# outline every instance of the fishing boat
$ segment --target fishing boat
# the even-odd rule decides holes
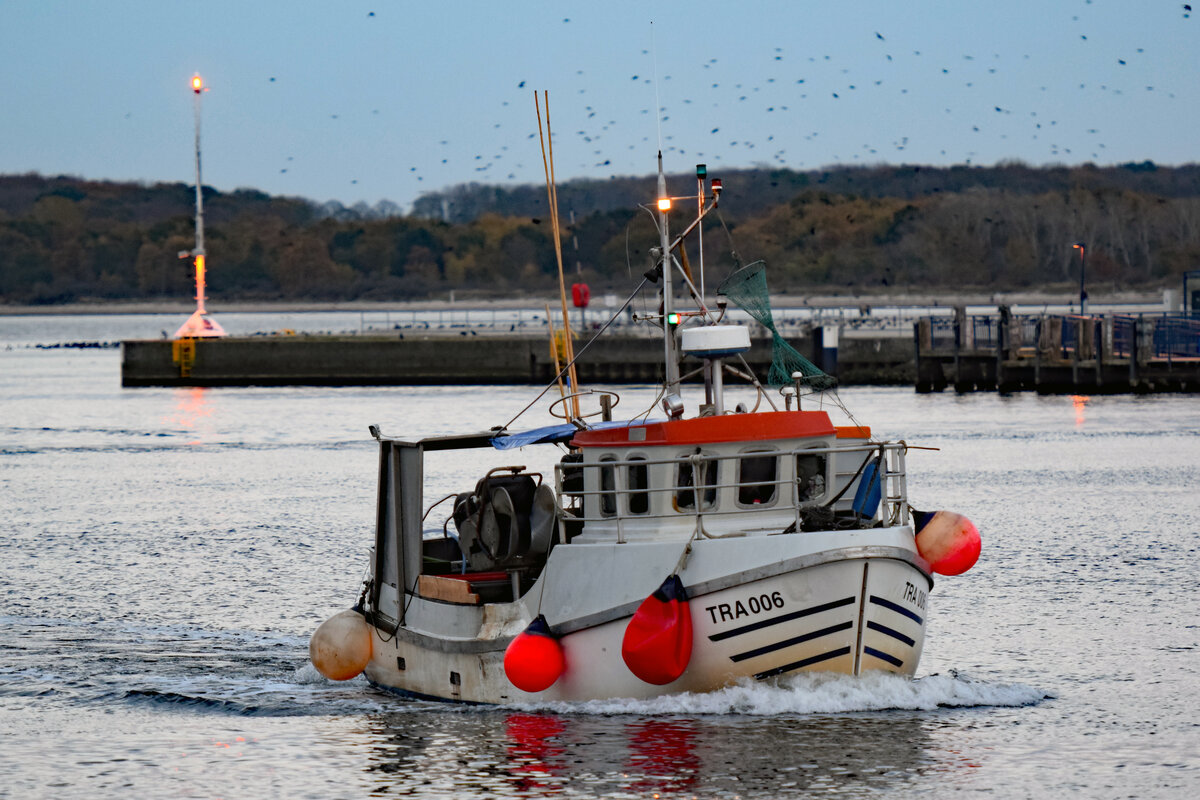
[[[522,704],[710,692],[739,682],[768,681],[803,671],[915,673],[922,652],[933,573],[958,574],[972,567],[979,553],[979,531],[960,514],[912,510],[907,498],[906,441],[880,441],[862,424],[837,425],[812,395],[822,393],[838,406],[832,380],[783,341],[773,326],[762,264],[737,269],[721,286],[712,309],[687,268],[685,242],[719,201],[722,186],[699,167],[695,219],[673,240],[668,231],[669,198],[660,155],[655,264],[639,287],[655,286],[658,311],[646,322],[661,327],[664,358],[660,411],[623,420],[613,418],[614,391],[587,393],[568,381],[550,410],[566,419],[534,430],[510,430],[511,424],[452,436],[404,437],[369,428],[379,447],[377,515],[367,577],[358,604],[321,624],[310,642],[311,661],[326,677],[342,680],[363,674],[372,685],[411,697],[486,704]],[[500,463],[480,469],[478,481],[444,498],[425,497],[426,460],[463,450],[494,453]],[[752,374],[743,355],[751,345],[749,328],[725,313],[731,299],[773,335],[774,364],[765,383]],[[727,406],[727,377],[756,392],[755,407]],[[552,474],[527,469],[525,454],[535,448],[555,448]],[[673,283],[679,281],[695,305],[676,309]]]

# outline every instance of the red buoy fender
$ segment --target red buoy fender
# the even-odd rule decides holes
[[[503,660],[505,673],[509,681],[520,690],[531,693],[543,691],[551,686],[565,671],[565,660],[561,644],[551,631],[544,615],[540,615],[508,645]]]
[[[947,511],[921,512],[913,509],[916,532],[916,545],[919,553],[928,562],[935,573],[946,575],[956,575],[964,573],[974,566],[981,552],[981,536],[975,525],[963,515]]]
[[[640,605],[627,626],[622,645],[622,657],[631,672],[644,682],[657,685],[665,685],[679,678],[687,668],[692,650],[693,638],[691,617],[685,588],[677,575],[672,575]]]

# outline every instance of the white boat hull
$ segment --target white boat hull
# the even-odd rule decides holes
[[[688,667],[679,679],[663,686],[645,683],[629,671],[621,657],[622,642],[633,608],[614,618],[561,635],[566,672],[547,690],[532,695],[516,689],[504,674],[503,659],[507,643],[537,612],[536,604],[521,610],[522,603],[505,604],[520,615],[505,624],[503,609],[496,608],[480,630],[499,633],[494,638],[444,639],[401,626],[394,635],[375,629],[372,657],[364,673],[377,686],[407,695],[465,702],[496,704],[648,697],[681,692],[709,692],[742,680],[765,680],[799,671],[827,671],[851,674],[872,670],[912,675],[917,667],[924,641],[926,596],[931,582],[920,561],[899,548],[864,547],[813,553],[800,560],[811,564],[707,592],[702,588],[722,581],[695,581],[702,589],[688,599],[695,641]],[[425,601],[414,597],[410,609],[418,619],[423,616],[417,606]],[[690,567],[680,574],[687,585]],[[760,568],[742,571],[753,576]]]

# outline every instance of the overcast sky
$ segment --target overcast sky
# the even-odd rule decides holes
[[[686,171],[702,160],[716,176],[722,167],[769,165],[806,169],[835,164],[989,164],[1016,159],[1035,165],[1143,161],[1174,165],[1196,161],[1200,130],[1200,20],[1180,2],[1084,0],[768,2],[386,2],[289,0],[285,2],[0,0],[0,173],[68,174],[97,179],[194,182],[192,73],[200,73],[211,90],[202,96],[204,182],[221,190],[247,188],[349,204],[390,200],[406,207],[422,193],[465,182],[542,183],[533,91],[549,89],[558,179],[648,174],[661,138],[669,171]]]

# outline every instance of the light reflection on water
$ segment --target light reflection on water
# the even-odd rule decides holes
[[[788,718],[766,726],[741,718],[672,716],[661,718],[622,716],[594,717],[491,712],[448,720],[445,715],[430,715],[416,721],[407,713],[372,716],[366,724],[375,743],[368,768],[376,790],[400,796],[427,788],[447,792],[457,789],[475,795],[544,796],[560,794],[613,797],[648,797],[658,794],[713,796],[794,796],[815,791],[852,792],[901,791],[930,770],[951,770],[955,764],[930,754],[929,722],[907,715]],[[464,783],[458,764],[470,764],[478,777]]]
[[[205,424],[217,413],[216,403],[219,396],[210,389],[203,387],[186,387],[172,390],[176,398],[176,403],[173,412],[163,418],[163,425],[169,428],[177,427],[201,436],[208,431],[209,426]],[[203,443],[202,437],[188,442],[189,445],[199,445]]]
[[[354,602],[370,542],[376,462],[369,422],[395,434],[451,433],[503,423],[531,396],[524,388],[309,388],[121,390],[115,351],[0,352],[0,501],[6,518],[0,545],[0,783],[15,796],[392,796],[776,796],[985,793],[999,795],[1172,796],[1200,779],[1196,728],[1200,604],[1193,579],[1200,532],[1195,509],[1200,433],[1194,397],[1069,397],[916,395],[905,389],[847,389],[842,397],[876,435],[940,449],[909,451],[909,487],[914,505],[962,511],[978,524],[985,540],[981,563],[964,577],[940,578],[930,598],[929,638],[914,687],[800,684],[654,706],[496,710],[411,703],[373,690],[361,680],[331,685],[306,665],[307,637],[323,617]],[[478,453],[435,465],[430,498],[473,484],[481,473]],[[654,393],[620,387],[624,409],[648,406]],[[495,454],[496,463],[537,463],[528,452]]]
[[[1075,412],[1075,423],[1077,428],[1083,427],[1086,420],[1086,416],[1085,412],[1091,397],[1078,395],[1072,395],[1071,398]]]

